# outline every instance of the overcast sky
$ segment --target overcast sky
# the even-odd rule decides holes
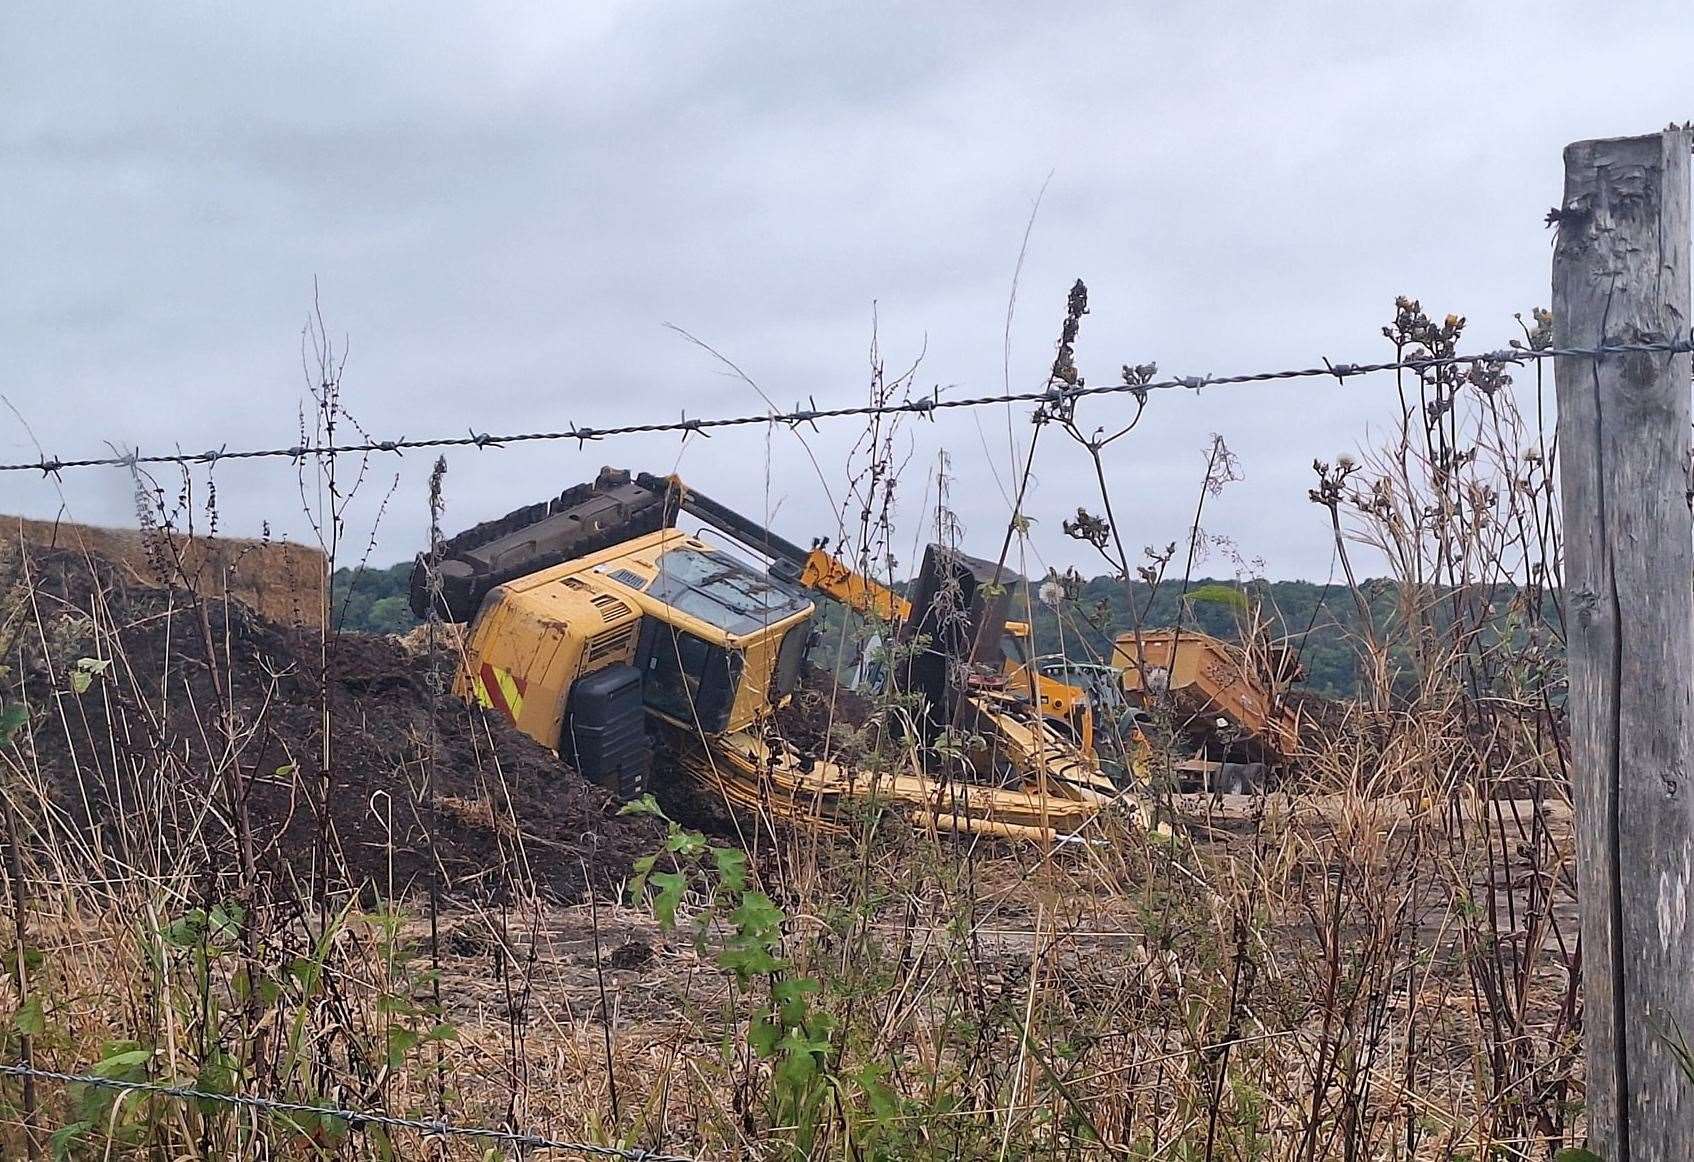
[[[1077,359],[1090,382],[1111,382],[1123,362],[1157,361],[1163,374],[1221,373],[1388,356],[1379,332],[1400,292],[1472,319],[1472,349],[1503,346],[1516,312],[1547,303],[1550,238],[1541,217],[1560,197],[1562,146],[1582,137],[1648,132],[1694,116],[1694,7],[1664,4],[1416,5],[838,5],[7,5],[0,15],[0,389],[51,456],[294,444],[303,389],[299,340],[316,279],[331,332],[351,338],[345,398],[376,437],[545,429],[763,410],[760,395],[666,325],[684,329],[732,359],[779,405],[862,401],[874,318],[891,368],[922,357],[919,385],[962,395],[1002,391],[1005,314],[1021,240],[1040,191],[1011,332],[1010,387],[1041,387],[1070,283],[1081,276],[1092,292]],[[1162,394],[1106,465],[1126,537],[1135,546],[1186,537],[1209,433],[1224,436],[1246,476],[1215,501],[1204,522],[1278,576],[1326,577],[1331,557],[1323,515],[1306,502],[1311,460],[1366,446],[1390,418],[1391,379]],[[836,529],[815,459],[837,494],[857,424],[796,436],[753,428],[682,444],[672,435],[449,454],[449,531],[554,493],[608,463],[668,470],[804,539]],[[966,547],[991,556],[1006,527],[1007,412],[996,407],[907,427],[907,536],[923,521],[921,480],[947,448]],[[0,510],[113,524],[134,520],[128,476],[111,469],[0,478]],[[215,479],[225,532],[307,535],[293,468],[272,460],[219,465]],[[1096,507],[1088,464],[1058,438],[1042,437],[1028,506],[1043,561],[1094,566],[1057,528],[1079,502]],[[427,455],[379,458],[351,519],[362,537],[396,469],[402,477],[378,532],[377,563],[409,558],[425,538]],[[34,459],[35,442],[10,413],[0,413],[0,460]],[[1087,403],[1100,424],[1126,414],[1121,398]],[[1027,408],[1010,416],[1019,442],[1029,434]]]

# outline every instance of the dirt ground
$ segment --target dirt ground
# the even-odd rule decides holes
[[[645,910],[606,900],[553,907],[514,925],[519,943],[533,941],[534,957],[526,1011],[561,1015],[565,1023],[606,1025],[633,1036],[660,1036],[727,989],[729,979],[683,928],[667,935]],[[1032,892],[1029,853],[1001,847],[986,849],[978,867],[978,913],[973,960],[989,987],[1014,989],[1027,978],[1038,948],[1059,948],[1054,964],[1069,988],[1084,994],[1115,966],[1156,957],[1125,899],[1101,897],[1084,875],[1072,883],[1063,874],[1047,877],[1041,890]],[[1207,858],[1247,857],[1260,830],[1272,837],[1293,834],[1321,862],[1325,846],[1367,829],[1381,838],[1406,825],[1422,806],[1388,799],[1370,803],[1361,817],[1359,804],[1340,796],[1180,796],[1177,805],[1188,822],[1186,833]],[[457,1019],[474,1024],[507,1020],[510,1000],[500,969],[498,920],[485,911],[457,909],[443,918],[443,971]],[[1525,852],[1508,843],[1506,874],[1495,877],[1494,905],[1509,913],[1509,895],[1530,871]],[[926,932],[939,937],[946,921],[938,918],[930,925],[892,909],[873,925],[914,935],[914,953],[922,957]],[[1567,853],[1574,841],[1568,804],[1543,804],[1554,848]],[[1574,942],[1578,921],[1574,892],[1558,892],[1552,907],[1560,937]],[[1502,800],[1488,808],[1496,821],[1530,817],[1532,803]],[[1427,937],[1455,974],[1462,974],[1450,934],[1432,930]],[[1174,957],[1151,972],[1178,985],[1187,967]],[[1281,936],[1291,945],[1306,939],[1300,916],[1290,915]],[[1489,881],[1480,877],[1473,885],[1479,905],[1488,906]],[[1551,968],[1558,941],[1551,928],[1543,939]],[[1524,925],[1507,922],[1502,938]]]

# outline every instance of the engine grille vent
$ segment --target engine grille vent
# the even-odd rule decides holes
[[[603,619],[607,623],[618,621],[630,612],[629,606],[614,595],[602,593],[593,596],[590,601],[599,611]]]
[[[603,631],[590,639],[584,657],[585,664],[591,663],[626,652],[634,641],[638,623],[632,622],[628,624]]]
[[[647,579],[632,570],[621,568],[617,568],[608,571],[606,575],[615,580],[633,589],[642,590],[647,583]]]

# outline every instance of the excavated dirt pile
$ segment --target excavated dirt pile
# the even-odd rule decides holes
[[[331,883],[355,882],[391,898],[424,890],[434,860],[443,892],[463,899],[494,900],[529,886],[564,901],[582,898],[587,885],[608,888],[628,876],[632,860],[656,847],[662,832],[650,819],[619,817],[612,799],[506,723],[442,694],[431,719],[432,664],[389,639],[352,634],[324,643],[316,632],[275,624],[233,600],[197,603],[192,595],[139,585],[131,571],[82,553],[46,550],[29,560],[33,609],[6,695],[26,697],[33,718],[18,742],[22,768],[40,780],[50,800],[32,821],[39,839],[74,837],[106,862],[149,873],[171,859],[202,859],[215,874],[236,874],[245,864],[239,819],[244,813],[257,877],[298,886],[328,865]],[[320,761],[322,711],[330,716],[330,762]]]
[[[783,737],[801,753],[819,757],[835,754],[839,746],[841,733],[864,727],[874,715],[875,708],[870,700],[843,684],[837,683],[831,674],[808,663],[803,667],[799,688],[792,699],[776,712],[776,723]]]
[[[4,515],[0,517],[0,539],[21,541],[41,553],[62,550],[82,555],[93,553],[120,568],[130,578],[144,585],[157,578],[162,562],[195,579],[196,589],[209,596],[230,595],[271,620],[317,626],[321,619],[321,590],[325,559],[319,548],[286,541],[154,534],[150,537],[137,529],[117,529]]]

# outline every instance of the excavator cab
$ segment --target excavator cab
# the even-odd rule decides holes
[[[810,636],[813,603],[793,587],[747,565],[730,554],[685,537],[660,551],[656,576],[640,591],[646,616],[637,655],[642,671],[648,709],[683,728],[714,735],[758,721],[794,692]]]
[[[1092,753],[1095,746],[1096,708],[1087,690],[1045,670],[1042,664],[1044,659],[1032,656],[1030,627],[1027,623],[1008,621],[1001,643],[1002,671],[1007,689],[1022,697],[1029,698],[1049,724],[1076,742],[1084,751]]]

